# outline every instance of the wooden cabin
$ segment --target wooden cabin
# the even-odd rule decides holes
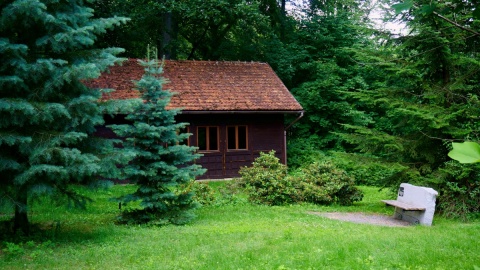
[[[189,123],[188,132],[193,134],[188,141],[189,145],[198,147],[198,151],[204,155],[196,162],[208,170],[202,179],[219,179],[237,177],[239,169],[244,166],[250,166],[259,153],[275,150],[282,163],[286,164],[286,127],[293,123],[285,123],[284,115],[289,114],[295,115],[295,122],[303,115],[303,109],[268,64],[256,62],[196,61],[182,61],[166,60],[163,75],[168,81],[164,87],[175,93],[171,101],[170,108],[183,108],[176,121]],[[111,67],[109,72],[105,73],[99,78],[88,83],[90,87],[115,89],[116,91],[108,95],[104,95],[102,99],[118,99],[139,98],[139,93],[135,91],[133,82],[140,79],[144,71],[136,59],[130,59],[119,66]],[[121,123],[123,115],[106,119],[106,124]]]

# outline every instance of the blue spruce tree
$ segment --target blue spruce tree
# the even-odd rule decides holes
[[[91,48],[98,35],[115,26],[126,22],[128,18],[94,18],[92,9],[87,7],[84,0],[59,1],[55,0],[1,0],[0,5],[0,187],[0,207],[12,206],[14,229],[29,234],[28,204],[31,198],[45,193],[66,196],[77,205],[82,206],[88,199],[77,194],[71,187],[72,183],[91,184],[99,180],[99,176],[113,171],[112,160],[105,158],[108,142],[90,136],[95,130],[95,126],[103,124],[102,109],[98,101],[101,91],[87,88],[82,81],[98,77],[103,70],[121,60],[115,56],[123,50],[118,48],[100,49]]]
[[[128,210],[123,212],[119,219],[120,223],[125,223],[162,225],[167,223],[184,224],[194,217],[190,210],[194,209],[197,205],[192,199],[194,193],[180,190],[182,185],[194,180],[196,176],[202,175],[206,170],[193,163],[200,155],[195,153],[196,148],[181,143],[191,135],[182,132],[188,123],[176,123],[175,116],[179,113],[179,109],[167,109],[172,96],[171,92],[163,89],[164,80],[161,76],[164,66],[157,60],[138,61],[145,67],[145,72],[142,78],[136,83],[136,87],[139,91],[144,102],[125,118],[132,121],[133,125],[112,125],[113,130],[120,136],[125,138],[124,147],[126,151],[132,151],[136,157],[125,169],[131,181],[139,186],[136,191],[119,199],[120,203],[127,203],[133,201],[140,201],[140,209]]]

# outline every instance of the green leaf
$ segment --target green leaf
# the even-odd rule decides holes
[[[407,0],[402,3],[397,4],[393,5],[392,6],[392,7],[395,11],[396,14],[400,14],[402,12],[406,10],[408,10],[413,7],[413,0]]]
[[[448,154],[449,157],[460,162],[461,163],[473,163],[480,162],[480,146],[478,143],[472,142],[465,142],[463,143],[452,143],[453,150],[451,150]]]
[[[436,5],[434,4],[430,4],[428,5],[424,5],[420,8],[420,12],[424,15],[428,15],[432,14],[435,10],[436,9]]]
[[[479,19],[480,19],[480,7],[477,7],[473,12],[472,14],[474,18]]]

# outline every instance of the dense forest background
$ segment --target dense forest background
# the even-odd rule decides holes
[[[305,109],[305,117],[289,131],[289,165],[292,170],[312,161],[328,160],[355,176],[357,183],[396,188],[402,181],[434,187],[440,192],[440,209],[453,216],[469,217],[480,210],[480,181],[478,165],[465,165],[448,159],[451,142],[479,141],[480,43],[480,9],[476,0],[431,1],[415,0],[398,1],[318,0],[303,1],[251,0],[108,0],[90,3],[97,17],[125,16],[132,18],[129,23],[106,34],[96,45],[101,47],[110,46],[125,48],[124,57],[144,57],[147,44],[156,46],[167,59],[258,61],[269,63]],[[383,15],[383,22],[393,22],[404,26],[401,32],[392,33],[371,20],[373,13]]]

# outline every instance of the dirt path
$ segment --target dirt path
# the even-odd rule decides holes
[[[351,222],[356,223],[370,224],[374,225],[394,227],[400,227],[411,226],[412,224],[408,222],[401,220],[394,219],[393,217],[382,215],[376,214],[354,213],[330,212],[309,212],[307,213],[312,214],[333,219]]]

